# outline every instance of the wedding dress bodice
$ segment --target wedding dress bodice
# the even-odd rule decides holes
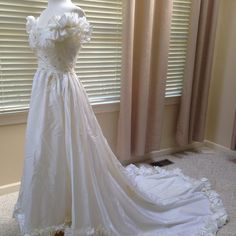
[[[36,18],[32,16],[27,17],[26,29],[29,36],[29,43],[30,47],[34,50],[37,56],[38,60],[38,64],[39,68],[44,68],[48,70],[59,72],[64,72],[72,70],[75,66],[76,61],[76,57],[82,45],[90,40],[92,30],[92,26],[90,24],[87,20],[85,16],[81,16],[76,12],[67,12],[61,15],[55,15],[48,21],[47,26],[43,28],[38,26],[38,21],[39,17]]]

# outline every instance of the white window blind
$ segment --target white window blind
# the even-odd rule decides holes
[[[165,93],[166,97],[172,97],[181,96],[182,90],[183,79],[186,61],[187,48],[189,35],[190,20],[192,5],[192,0],[173,0],[173,5],[171,25],[171,30],[169,50],[168,59],[168,71],[167,76],[166,89]]]
[[[84,45],[80,52],[76,66],[76,72],[79,78],[82,82],[86,90],[92,104],[105,103],[110,103],[119,101],[120,95],[120,85],[122,41],[122,0],[74,0],[73,2],[85,10],[88,20],[93,26],[92,40],[88,43]],[[28,36],[25,28],[26,16],[31,15],[38,17],[42,11],[47,5],[47,0],[40,0],[36,1],[32,0],[1,0],[0,3],[0,113],[23,111],[28,109],[32,85],[33,77],[37,67],[37,62],[35,56],[29,47],[28,42]]]

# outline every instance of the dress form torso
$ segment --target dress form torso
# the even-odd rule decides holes
[[[83,10],[84,9],[82,9],[71,2],[71,0],[48,0],[48,4],[46,9],[43,11],[42,12],[38,20],[38,26],[42,28],[46,26],[49,20],[55,15],[61,15],[66,12],[75,12],[79,14],[80,16],[84,16],[85,14]]]

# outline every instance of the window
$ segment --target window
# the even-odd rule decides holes
[[[174,97],[181,96],[184,73],[186,61],[187,48],[189,35],[190,19],[191,14],[192,0],[173,0],[173,7],[171,25],[171,29],[170,42],[168,58],[168,69],[166,86],[165,97]]]
[[[73,2],[85,10],[88,19],[93,26],[93,31],[92,40],[81,49],[76,66],[76,72],[85,88],[92,104],[111,103],[119,101],[120,95],[120,86],[122,41],[122,0],[74,0]],[[29,15],[39,16],[42,11],[47,5],[47,0],[40,0],[36,1],[32,0],[10,0],[1,0],[0,5],[0,105],[0,113],[5,113],[23,111],[28,109],[33,77],[37,67],[37,61],[28,44],[28,36],[25,28],[26,16]]]

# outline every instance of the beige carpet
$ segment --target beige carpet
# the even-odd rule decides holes
[[[212,188],[220,194],[230,218],[230,222],[221,229],[218,232],[217,236],[236,236],[236,157],[230,156],[213,151],[209,149],[200,149],[198,150],[185,152],[174,154],[176,155],[164,156],[163,158],[159,158],[158,160],[166,158],[173,160],[176,163],[167,167],[169,169],[177,167],[181,168],[184,174],[188,175],[195,178],[200,178],[205,177],[209,179],[212,185]],[[0,236],[19,236],[19,230],[17,225],[15,221],[11,218],[13,206],[16,200],[17,193],[13,193],[8,195],[0,196]]]

